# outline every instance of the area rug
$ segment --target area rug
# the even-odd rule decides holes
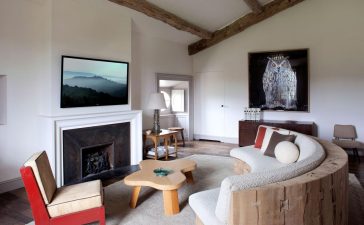
[[[192,194],[196,192],[213,188],[219,187],[222,180],[227,176],[234,174],[233,169],[233,160],[228,157],[205,155],[194,155],[186,157],[197,162],[197,168],[193,173],[195,184],[184,184],[178,191],[180,208],[181,212],[179,214],[172,216],[165,216],[164,213],[162,192],[154,189],[153,188],[143,187],[138,200],[138,206],[134,209],[130,209],[128,205],[132,189],[131,187],[127,186],[122,182],[117,182],[105,188],[105,202],[107,222],[108,225],[120,224],[131,225],[173,225],[183,225],[194,224],[195,216],[188,204],[188,197]]]
[[[199,191],[219,187],[222,180],[227,176],[234,174],[233,169],[233,159],[229,157],[206,155],[193,155],[185,157],[197,161],[197,168],[193,173],[195,184],[184,184],[178,191],[180,208],[181,212],[173,216],[165,216],[164,213],[162,192],[149,187],[143,187],[138,200],[138,206],[134,209],[130,209],[128,204],[132,190],[132,187],[127,186],[121,181],[115,183],[110,185],[105,188],[105,201],[107,225],[185,225],[191,225],[195,224],[195,216],[188,204],[188,196]],[[349,224],[364,224],[363,214],[364,194],[364,190],[357,179],[354,174],[349,174]]]

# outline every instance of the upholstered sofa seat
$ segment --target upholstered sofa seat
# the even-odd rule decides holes
[[[54,217],[63,215],[88,209],[92,208],[101,207],[103,200],[102,192],[102,188],[100,180],[96,180],[94,181],[88,182],[75,185],[65,186],[58,189],[57,190],[50,204],[47,205],[47,209],[50,216]]]
[[[253,147],[255,146],[253,144],[252,146],[248,146],[239,148],[232,149],[230,152],[230,156],[242,160],[250,166],[250,172],[253,173],[262,171],[275,169],[283,167],[287,165],[278,161],[276,158],[268,157],[270,156],[265,156],[261,150]]]
[[[235,158],[243,161],[250,166],[250,173],[239,175],[235,175],[227,177],[221,182],[220,188],[193,194],[189,198],[189,204],[203,224],[228,224],[228,220],[230,215],[230,210],[232,194],[238,191],[261,187],[274,183],[283,181],[297,177],[314,169],[322,163],[326,156],[325,151],[319,143],[311,137],[292,131],[285,130],[283,131],[296,136],[294,142],[300,150],[300,154],[296,163],[287,164],[281,163],[275,158],[269,157],[264,155],[264,151],[250,146],[242,147],[231,150],[230,155]],[[274,129],[268,126],[267,129]]]
[[[189,198],[189,203],[191,207],[196,214],[197,215],[199,215],[199,218],[203,218],[204,224],[213,225],[221,225],[225,224],[218,220],[215,214],[215,210],[220,191],[220,188],[214,188],[216,189],[212,189],[200,192],[197,194],[191,195]]]

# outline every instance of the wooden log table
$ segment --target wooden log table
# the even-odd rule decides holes
[[[163,191],[164,207],[165,215],[173,215],[179,213],[178,189],[182,186],[185,181],[188,183],[193,183],[193,179],[192,172],[196,167],[196,162],[191,160],[183,159],[179,159],[171,161],[146,160],[141,161],[140,165],[140,170],[124,178],[124,182],[126,185],[133,186],[133,190],[129,205],[131,208],[135,208],[137,204],[138,197],[142,186],[152,187],[159,190]],[[166,176],[162,177],[156,176],[153,170],[158,168],[164,168],[172,171]]]

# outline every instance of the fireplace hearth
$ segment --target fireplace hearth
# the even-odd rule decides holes
[[[109,179],[114,178],[120,175],[118,171],[122,171],[124,167],[130,166],[130,122],[122,123],[65,130],[63,132],[63,181],[65,185],[83,182],[98,179]]]

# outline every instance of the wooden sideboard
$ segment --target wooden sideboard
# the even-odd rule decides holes
[[[258,128],[260,125],[264,125],[276,127],[290,130],[309,135],[316,136],[317,136],[317,128],[314,122],[294,121],[286,121],[268,120],[250,121],[240,120],[239,123],[239,146],[245,146],[254,144],[256,135]]]

